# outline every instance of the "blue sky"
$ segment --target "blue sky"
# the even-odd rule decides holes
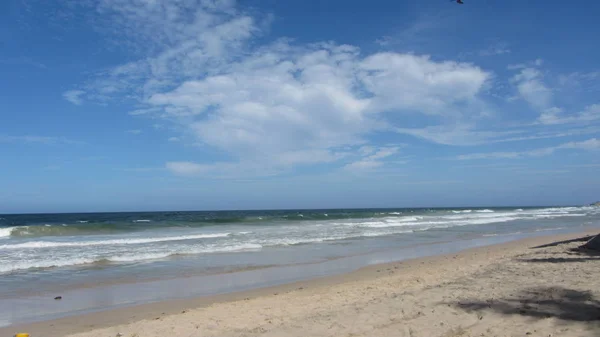
[[[581,204],[600,199],[600,73],[597,41],[599,3],[593,2],[466,0],[464,6],[445,0],[408,1],[140,0],[10,0],[0,3],[0,87],[0,212],[38,212],[218,209]]]

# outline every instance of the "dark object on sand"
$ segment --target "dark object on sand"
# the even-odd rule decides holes
[[[599,252],[600,252],[600,235],[596,235],[583,245],[582,244],[582,248],[592,250]]]
[[[62,298],[62,296],[58,296],[53,299],[57,300],[61,300]]]

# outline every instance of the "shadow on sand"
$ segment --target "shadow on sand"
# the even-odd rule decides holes
[[[587,236],[579,238],[568,240],[552,242],[552,243],[542,245],[538,246],[532,247],[532,249],[544,248],[558,246],[564,244],[566,244],[576,242],[587,242],[595,236],[593,235],[589,235],[591,236]]]
[[[519,262],[544,263],[570,263],[577,262],[596,261],[600,261],[600,251],[598,251],[586,248],[584,244],[595,236],[588,236],[571,240],[554,242],[549,244],[533,247],[531,249],[538,249],[557,246],[575,242],[582,242],[584,245],[575,248],[565,249],[565,251],[555,253],[561,255],[566,254],[570,257],[552,257],[540,258],[518,259]]]
[[[563,320],[585,322],[600,322],[600,301],[594,298],[590,292],[569,289],[558,287],[539,287],[521,291],[514,299],[496,299],[484,301],[459,301],[453,305],[467,311],[474,311],[489,310],[508,315],[521,315],[536,318],[557,318]]]

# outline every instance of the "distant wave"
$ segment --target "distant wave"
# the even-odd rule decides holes
[[[586,216],[586,214],[570,214],[566,213],[568,214],[537,214],[533,216],[534,218],[539,219],[549,218],[550,219],[560,217],[577,217]]]
[[[597,208],[575,207],[548,207],[516,209],[502,208],[487,209],[477,208],[469,209],[371,210],[363,211],[341,210],[327,210],[277,211],[260,213],[222,214],[202,213],[202,219],[195,213],[154,215],[145,213],[124,215],[114,215],[109,219],[94,215],[74,215],[51,218],[41,217],[26,221],[3,220],[0,230],[0,273],[4,273],[35,268],[48,268],[74,266],[139,263],[182,255],[224,253],[261,250],[270,247],[292,246],[323,243],[338,244],[348,244],[358,240],[390,235],[407,235],[407,239],[415,233],[429,232],[423,237],[442,238],[455,227],[507,223],[506,225],[455,229],[468,234],[489,236],[508,235],[496,232],[509,231],[534,231],[557,225],[566,226],[585,222],[589,218],[576,218],[597,214]],[[526,220],[521,223],[509,223],[520,220]],[[15,225],[32,222],[32,225]]]
[[[379,212],[373,211],[342,211],[314,212],[305,211],[301,213],[279,212],[266,213],[261,215],[232,216],[228,213],[222,216],[210,215],[182,217],[171,219],[169,214],[158,220],[148,217],[130,217],[128,221],[100,221],[92,216],[87,216],[86,220],[74,219],[70,222],[61,221],[54,224],[46,223],[8,227],[0,227],[0,238],[15,237],[75,236],[108,235],[156,230],[163,228],[199,228],[230,224],[235,225],[280,225],[284,222],[298,222],[307,223],[311,221],[321,221],[322,225],[339,222],[346,219],[350,225],[357,222],[371,221],[378,222],[387,222],[390,217],[393,221],[414,222],[434,218],[441,218],[447,220],[470,219],[476,217],[502,217],[513,216],[535,218],[541,219],[559,215],[570,216],[581,216],[597,212],[597,209],[582,207],[550,207],[552,208],[524,209],[507,210],[503,209],[478,209],[438,210],[432,209]]]
[[[373,209],[373,210],[304,210],[301,212],[291,211],[237,212],[179,212],[111,214],[105,213],[78,215],[61,214],[40,216],[24,215],[9,216],[0,221],[0,237],[12,236],[19,237],[94,235],[100,235],[143,231],[155,229],[172,227],[183,228],[199,228],[220,225],[278,225],[284,222],[297,222],[343,220],[355,220],[405,215],[424,215],[435,214],[441,211],[430,209],[392,209],[385,211]]]
[[[519,232],[503,233],[498,233],[484,234],[481,236],[485,237],[489,237],[504,236],[515,235],[522,234],[522,232],[518,231]]]
[[[556,230],[564,229],[564,227],[558,227],[554,228],[540,228],[535,230],[535,232],[551,231]]]
[[[97,234],[109,234],[117,232],[125,232],[130,231],[126,226],[110,223],[105,224],[91,223],[83,222],[85,223],[71,224],[47,224],[41,225],[19,226],[0,228],[0,236],[27,237],[58,236],[90,235]]]
[[[408,222],[396,221],[387,221],[365,222],[359,224],[360,227],[376,228],[401,227],[412,226],[428,229],[437,228],[446,228],[456,226],[477,225],[512,221],[520,219],[519,217],[505,216],[500,217],[486,218],[458,218],[453,220],[433,219],[430,221]]]
[[[195,235],[173,236],[150,238],[139,238],[117,239],[93,241],[64,242],[48,241],[34,241],[16,244],[10,244],[0,245],[0,250],[5,249],[28,249],[45,248],[68,247],[102,246],[109,245],[143,244],[148,243],[189,240],[209,238],[220,238],[229,236],[232,233],[219,233],[215,234],[203,234]]]

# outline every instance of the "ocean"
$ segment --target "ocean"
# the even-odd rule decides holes
[[[449,251],[547,233],[576,231],[600,226],[600,207],[508,207],[510,208],[358,209],[195,212],[158,212],[0,215],[0,325],[42,317],[51,317],[118,306],[193,295],[207,295],[347,271],[369,264],[441,252],[441,246]],[[103,304],[81,303],[59,310],[38,307],[39,313],[32,312],[31,307],[36,300],[71,291],[101,288],[105,291],[140,283],[148,284],[145,292],[122,289],[124,299]],[[202,286],[186,284],[187,291],[168,291],[167,280],[198,280],[202,277]],[[240,282],[251,275],[259,277],[259,281]],[[162,284],[160,290],[148,290],[152,284]],[[227,278],[232,283],[227,287],[221,283]],[[19,314],[19,306],[30,316]],[[216,285],[210,286],[207,280],[212,280]],[[276,270],[282,271],[277,280]]]

